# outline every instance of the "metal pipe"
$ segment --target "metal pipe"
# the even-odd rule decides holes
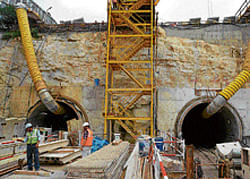
[[[249,80],[250,76],[250,40],[249,40],[247,53],[245,62],[243,66],[243,70],[241,72],[234,80],[234,81],[229,84],[225,89],[221,91],[217,97],[211,102],[203,112],[202,115],[202,117],[206,119],[210,117],[219,111],[234,94]]]
[[[186,147],[186,175],[187,179],[193,179],[194,177],[194,170],[193,166],[194,160],[194,149],[193,145],[189,145],[187,146]]]
[[[157,4],[158,4],[160,0],[156,0],[154,3],[155,6],[157,6]]]
[[[20,32],[21,34],[22,43],[25,57],[31,77],[34,84],[37,92],[41,100],[48,110],[53,113],[57,115],[62,114],[66,113],[65,112],[64,108],[59,105],[53,98],[49,92],[47,88],[46,84],[43,79],[38,65],[34,49],[33,44],[32,38],[30,30],[28,18],[26,8],[25,10],[25,5],[21,4],[19,4],[16,10]]]

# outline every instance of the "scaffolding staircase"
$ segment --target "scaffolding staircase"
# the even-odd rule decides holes
[[[107,46],[106,69],[105,103],[105,110],[104,133],[105,138],[111,140],[113,135],[112,125],[116,122],[134,139],[140,134],[136,126],[137,121],[145,121],[149,124],[150,128],[144,129],[149,135],[153,136],[154,132],[153,114],[154,92],[154,74],[153,67],[154,60],[155,38],[156,25],[155,14],[155,7],[154,0],[121,0],[114,4],[108,1],[108,23]],[[150,107],[150,111],[148,112],[148,116],[136,116],[131,110],[145,95],[148,100]],[[131,87],[125,83],[122,83],[116,76],[120,75],[122,75],[128,80]]]

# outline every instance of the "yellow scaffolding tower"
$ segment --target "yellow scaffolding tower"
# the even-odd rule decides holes
[[[106,69],[105,103],[105,105],[104,137],[111,140],[112,134],[112,124],[116,121],[135,139],[139,135],[146,132],[152,136],[154,135],[154,122],[153,118],[154,108],[154,63],[156,22],[155,11],[155,5],[159,2],[154,0],[108,0],[108,21],[107,44]],[[137,116],[129,110],[134,107],[140,100],[148,101],[150,105],[148,112],[142,116]],[[148,125],[145,129],[137,129],[137,121],[147,121]],[[144,132],[138,133],[139,130]]]

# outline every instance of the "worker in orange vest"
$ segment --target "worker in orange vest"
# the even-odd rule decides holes
[[[91,130],[88,122],[84,122],[83,127],[82,135],[81,140],[81,146],[82,158],[83,158],[90,154],[93,140],[93,134],[92,130]]]

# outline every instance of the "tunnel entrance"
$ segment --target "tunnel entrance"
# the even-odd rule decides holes
[[[210,99],[206,98],[200,98],[192,101],[187,104],[179,114],[179,118],[177,124],[177,130],[179,135],[182,135],[182,138],[184,138],[187,145],[192,144],[197,147],[201,147],[210,148],[215,147],[216,143],[230,142],[238,140],[241,140],[242,134],[242,123],[239,115],[234,107],[227,103],[220,111],[208,119],[202,118],[202,112],[207,106],[212,99]]]
[[[74,100],[67,97],[57,97],[56,99],[55,97],[57,103],[64,107],[66,111],[66,113],[62,115],[56,115],[50,112],[44,105],[40,100],[34,105],[29,109],[27,117],[27,122],[31,122],[35,127],[39,127],[52,128],[52,131],[57,131],[61,130],[64,131],[68,131],[69,127],[72,127],[67,125],[67,121],[73,120],[73,119],[82,121],[81,122],[81,123],[88,120],[87,115],[85,111],[81,105]]]

